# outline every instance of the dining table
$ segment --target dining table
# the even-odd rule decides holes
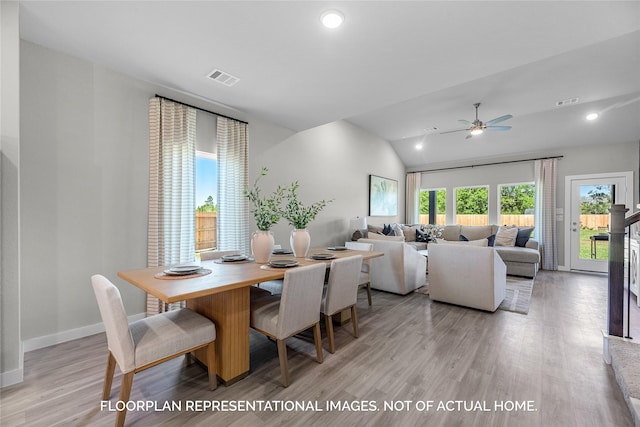
[[[187,307],[212,320],[216,326],[216,368],[218,377],[223,384],[229,385],[247,376],[250,368],[250,286],[269,281],[282,279],[289,268],[323,262],[330,268],[331,260],[356,255],[363,255],[363,261],[383,256],[383,252],[364,251],[349,249],[342,247],[321,247],[310,249],[306,257],[295,257],[291,254],[272,254],[271,261],[291,260],[291,267],[285,268],[256,263],[250,258],[243,260],[226,262],[222,259],[205,261],[200,262],[201,269],[195,274],[174,276],[164,273],[172,266],[161,266],[122,271],[117,273],[120,278],[150,294],[167,304],[185,301]],[[196,351],[196,358],[201,362],[207,364],[204,352]],[[320,254],[329,259],[315,259]]]

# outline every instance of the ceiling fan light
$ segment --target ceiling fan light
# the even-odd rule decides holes
[[[471,130],[470,134],[475,136],[479,135],[483,133],[483,129],[479,127],[478,127],[471,129]]]
[[[598,118],[598,113],[591,113],[586,116],[586,120],[592,121]]]

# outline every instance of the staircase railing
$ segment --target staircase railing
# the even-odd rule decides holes
[[[627,230],[633,224],[640,221],[640,212],[637,212],[627,217],[624,215],[630,210],[625,205],[619,204],[613,204],[610,210],[610,220],[608,284],[608,307],[607,322],[608,334],[614,336],[623,337],[624,323],[624,272],[625,264],[624,257],[625,243],[624,241]],[[629,231],[627,236],[632,236]]]

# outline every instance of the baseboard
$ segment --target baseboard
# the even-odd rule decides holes
[[[27,352],[77,339],[82,338],[99,333],[104,332],[104,326],[102,322],[95,324],[59,332],[49,335],[34,338],[23,341],[23,348],[24,352]],[[145,313],[128,316],[129,323],[135,321],[142,319],[146,316]]]
[[[567,272],[571,271],[570,268],[569,268],[565,266],[560,266],[559,264],[558,269],[560,271],[565,271]]]
[[[0,373],[0,388],[2,388],[15,384],[23,382],[23,369],[19,368],[11,371]]]

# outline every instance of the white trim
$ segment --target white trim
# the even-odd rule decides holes
[[[2,388],[23,382],[23,369],[19,368],[11,371],[0,373],[0,388]]]
[[[95,324],[82,327],[59,332],[52,334],[34,338],[23,341],[23,346],[24,352],[27,352],[47,347],[54,345],[104,332],[104,324],[101,322]],[[133,322],[142,319],[146,317],[145,313],[140,313],[134,315],[128,316],[128,321]]]
[[[568,267],[563,265],[559,265],[558,268],[559,271],[564,271],[568,272],[572,271]]]

